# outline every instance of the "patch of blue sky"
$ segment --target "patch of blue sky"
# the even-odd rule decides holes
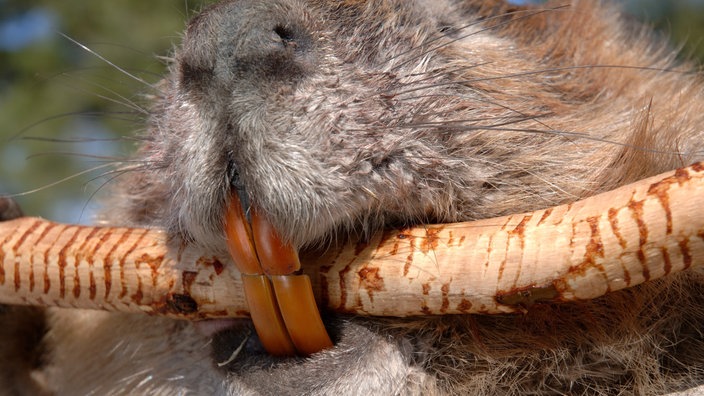
[[[48,38],[54,34],[56,23],[56,19],[55,15],[46,9],[36,8],[2,21],[0,21],[0,50],[7,51],[17,51]]]

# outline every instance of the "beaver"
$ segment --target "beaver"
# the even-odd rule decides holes
[[[645,29],[627,22],[613,5],[591,1],[559,1],[524,7],[495,0],[342,0],[229,0],[210,5],[190,21],[150,112],[149,128],[135,157],[115,184],[104,223],[165,228],[170,236],[216,254],[227,254],[222,221],[233,187],[244,191],[288,243],[302,251],[315,252],[355,235],[368,236],[386,226],[463,221],[494,217],[567,203],[704,158],[704,102],[701,77]],[[163,318],[78,310],[48,309],[43,317],[41,342],[37,342],[41,362],[23,379],[33,387],[57,394],[661,394],[685,390],[704,383],[704,303],[702,270],[695,269],[591,301],[563,304],[536,304],[521,315],[369,318],[329,314],[324,318],[336,346],[308,357],[276,358],[266,355],[246,319],[212,325],[219,331],[204,331],[191,323]]]

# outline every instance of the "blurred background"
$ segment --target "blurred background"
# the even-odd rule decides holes
[[[143,132],[145,113],[152,90],[149,85],[157,82],[164,71],[166,62],[159,56],[168,56],[172,47],[178,43],[185,23],[205,2],[190,0],[152,0],[93,1],[77,0],[0,0],[0,194],[15,194],[26,213],[64,222],[88,223],[98,201],[94,195],[116,175],[110,173],[109,163],[124,157],[134,150],[134,142],[129,137]],[[704,0],[621,0],[632,17],[645,21],[670,37],[685,57],[704,60]]]
[[[144,131],[146,109],[153,91],[149,85],[158,82],[167,64],[161,56],[168,56],[173,46],[179,43],[185,22],[202,6],[203,1],[167,0],[142,1],[136,0],[109,1],[61,0],[0,0],[0,194],[21,194],[15,198],[27,214],[38,215],[57,221],[89,223],[98,200],[94,194],[117,175],[110,173],[110,163],[133,152],[135,144],[129,137]]]

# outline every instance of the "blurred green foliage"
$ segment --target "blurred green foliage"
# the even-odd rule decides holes
[[[157,82],[164,71],[165,62],[157,56],[167,55],[178,42],[186,21],[201,6],[199,1],[141,1],[137,0],[111,1],[64,0],[60,2],[45,0],[0,0],[0,26],[15,23],[30,14],[40,12],[51,24],[48,34],[17,50],[0,50],[0,193],[21,193],[37,189],[110,161],[110,157],[123,157],[133,149],[130,140],[119,138],[143,130],[144,120],[143,108],[149,104],[144,96],[153,93],[148,85],[119,71],[118,67],[149,83]],[[90,211],[84,213],[84,205],[93,202],[92,196],[112,175],[93,180],[101,171],[96,171],[39,191],[17,197],[26,212],[63,221],[90,222]],[[33,137],[83,141],[77,142],[35,141]],[[104,159],[83,157],[69,153],[80,153],[108,157]],[[71,40],[76,41],[108,60],[113,66]],[[1,41],[11,40],[10,33],[2,29]],[[116,139],[116,145],[104,140]]]
[[[33,12],[43,14],[50,26],[49,33],[18,49],[0,49],[0,193],[23,193],[45,186],[126,155],[133,150],[131,139],[120,139],[144,130],[143,110],[148,104],[147,96],[152,92],[149,84],[158,81],[166,63],[157,56],[167,55],[180,38],[185,22],[205,2],[196,0],[109,1],[64,0],[60,2],[45,0],[0,0],[0,28],[22,19]],[[112,178],[111,174],[95,179],[97,175],[110,169],[103,168],[17,198],[27,213],[67,222],[90,222],[90,209],[83,213],[85,206],[93,202],[92,194]],[[683,53],[704,59],[704,9],[701,1],[624,0],[632,13],[684,43]],[[82,141],[77,142],[36,141],[32,137]],[[70,40],[72,39],[108,60],[113,66]],[[11,38],[0,29],[0,43]],[[84,157],[70,153],[82,153],[106,158]],[[119,67],[134,75],[135,79],[120,71]],[[115,144],[104,141],[117,138]]]
[[[676,48],[680,49],[683,58],[694,59],[698,60],[701,65],[704,60],[704,16],[704,0],[620,0],[625,3],[625,7],[629,13],[653,27],[671,39]]]

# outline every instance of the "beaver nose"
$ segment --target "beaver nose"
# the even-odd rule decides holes
[[[309,31],[311,17],[303,6],[297,2],[268,1],[264,2],[239,0],[215,4],[192,20],[187,30],[180,59],[182,74],[186,79],[201,78],[206,77],[215,79],[220,86],[251,78],[290,79],[302,75],[310,66],[313,41]]]

